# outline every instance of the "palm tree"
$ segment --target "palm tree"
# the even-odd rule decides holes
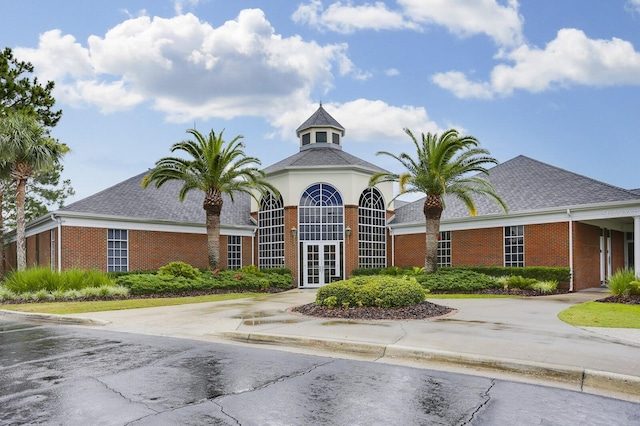
[[[0,119],[0,146],[2,153],[2,160],[11,164],[11,179],[16,185],[16,228],[17,250],[17,270],[26,270],[25,199],[28,180],[32,178],[38,173],[45,172],[55,167],[69,150],[67,146],[51,138],[47,130],[39,124],[38,120],[34,115],[23,112],[11,113]]]
[[[157,161],[154,168],[143,178],[142,185],[145,188],[154,181],[156,189],[169,181],[175,180],[183,182],[178,195],[179,200],[183,201],[188,193],[193,190],[202,190],[205,194],[203,205],[206,217],[208,260],[210,269],[218,269],[220,262],[220,216],[223,205],[223,194],[228,194],[233,202],[234,193],[239,192],[248,194],[258,201],[256,193],[264,194],[268,192],[278,194],[277,189],[264,180],[264,173],[253,165],[261,165],[257,158],[246,156],[243,150],[242,135],[237,136],[227,143],[223,140],[223,131],[217,136],[212,129],[207,137],[193,128],[186,131],[196,140],[187,140],[176,143],[171,147],[171,152],[182,151],[190,158],[166,157]]]
[[[473,217],[477,214],[476,207],[473,196],[478,195],[487,196],[495,200],[506,213],[507,206],[488,181],[473,173],[489,174],[485,164],[498,164],[497,160],[491,156],[487,150],[480,148],[478,140],[471,136],[459,136],[458,131],[454,129],[448,130],[441,135],[426,133],[420,143],[409,129],[404,128],[405,133],[412,139],[417,151],[416,160],[404,152],[398,156],[385,151],[378,152],[377,155],[387,155],[399,161],[408,170],[401,174],[382,172],[374,174],[370,179],[370,186],[383,182],[398,182],[400,186],[400,195],[407,193],[422,193],[426,195],[423,207],[426,223],[426,240],[425,273],[435,272],[437,268],[437,244],[439,233],[441,216],[445,206],[444,201],[445,195],[452,194],[464,203]]]

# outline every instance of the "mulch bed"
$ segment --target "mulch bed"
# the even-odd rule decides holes
[[[611,296],[601,299],[597,300],[597,302],[608,303],[618,303],[623,304],[640,305],[640,295],[635,295],[633,296],[623,297]]]
[[[293,308],[290,311],[305,315],[318,317],[347,319],[358,320],[393,320],[424,319],[443,316],[455,311],[455,309],[425,301],[420,304],[397,308],[362,307],[336,308],[332,309],[311,303]]]

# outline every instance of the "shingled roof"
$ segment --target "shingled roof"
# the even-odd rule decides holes
[[[58,212],[71,212],[139,219],[144,220],[155,220],[180,223],[205,224],[205,211],[203,210],[204,192],[197,190],[191,191],[182,203],[177,199],[181,183],[176,181],[169,181],[160,188],[151,185],[147,188],[142,188],[141,183],[144,175],[149,172],[144,172],[88,197],[61,208]],[[221,214],[221,225],[232,226],[254,225],[250,217],[250,208],[251,198],[248,194],[235,193],[233,203],[228,195],[223,195],[223,208]]]
[[[315,127],[332,127],[336,129],[341,131],[343,137],[345,132],[344,127],[333,118],[322,106],[322,103],[319,107],[314,114],[310,117],[301,125],[300,125],[296,131],[299,138],[301,132],[310,128]]]
[[[518,156],[491,169],[486,179],[491,182],[495,190],[505,201],[509,209],[509,213],[519,213],[530,211],[603,203],[640,200],[640,194],[627,190],[523,156]],[[424,221],[423,207],[424,198],[397,208],[392,224],[419,222]],[[463,203],[451,196],[445,198],[446,207],[441,220],[450,220],[469,216],[468,210]],[[475,198],[479,216],[503,213],[499,206],[492,200],[486,197]]]
[[[384,172],[385,170],[373,164],[345,152],[339,149],[333,149],[329,146],[305,149],[264,169],[264,172],[268,175],[289,168],[301,168],[329,166],[356,166],[374,172]]]

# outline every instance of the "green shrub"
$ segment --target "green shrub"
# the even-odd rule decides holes
[[[632,282],[637,281],[634,271],[630,269],[627,268],[623,269],[619,269],[609,278],[607,286],[614,296],[621,297],[628,296],[632,290]]]
[[[381,276],[360,277],[353,279],[335,282],[322,287],[318,291],[316,297],[316,304],[332,308],[336,306],[348,307],[363,306],[375,306],[387,308],[394,308],[422,303],[426,297],[424,291],[414,278],[408,279],[379,275]]]
[[[175,277],[182,277],[190,279],[194,279],[200,277],[201,274],[199,270],[188,264],[180,261],[176,261],[168,264],[158,269],[158,275],[169,275]]]
[[[426,289],[432,292],[457,293],[474,292],[487,289],[503,287],[495,278],[468,269],[448,268],[441,268],[432,274],[416,276],[417,281]]]
[[[640,281],[634,280],[629,283],[629,294],[632,295],[640,295]]]
[[[238,271],[238,272],[246,274],[261,275],[262,272],[260,270],[257,266],[253,265],[248,265],[241,267]]]
[[[351,277],[359,276],[365,276],[380,275],[383,268],[357,268],[352,271]]]
[[[292,274],[291,270],[289,268],[285,267],[276,267],[272,268],[265,268],[261,270],[264,273],[274,274],[281,275],[287,275],[291,276]]]

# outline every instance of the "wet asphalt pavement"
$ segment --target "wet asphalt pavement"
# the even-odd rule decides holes
[[[0,424],[105,425],[491,425],[507,424],[592,425],[640,425],[640,404],[565,390],[464,375],[376,363],[331,358],[225,344],[58,326],[54,327],[12,322],[0,322]]]

